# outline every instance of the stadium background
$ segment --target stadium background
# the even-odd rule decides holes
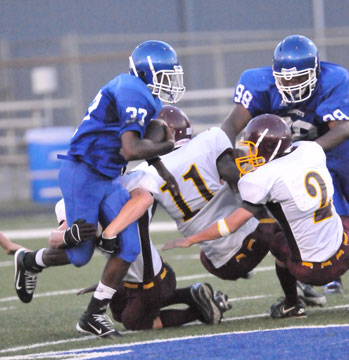
[[[232,108],[232,89],[242,71],[248,68],[270,65],[274,47],[285,36],[298,33],[308,36],[318,45],[321,58],[349,67],[349,29],[347,25],[349,2],[341,0],[239,0],[128,0],[0,0],[0,230],[24,246],[35,249],[46,245],[49,231],[56,226],[52,203],[32,203],[31,178],[25,133],[29,130],[50,127],[78,126],[87,106],[100,87],[119,73],[128,71],[128,57],[136,45],[145,40],[156,39],[167,41],[176,48],[185,72],[186,94],[179,104],[191,118],[197,131],[221,122]],[[189,250],[179,250],[162,254],[176,270],[178,286],[187,286],[196,281],[210,282],[214,287],[228,294],[233,307],[222,324],[212,327],[196,324],[181,328],[125,334],[118,344],[78,335],[75,330],[76,320],[85,308],[89,298],[75,296],[76,290],[98,281],[105,262],[103,256],[94,256],[90,264],[78,270],[67,267],[47,270],[40,278],[34,301],[29,305],[19,302],[13,288],[13,259],[0,251],[1,276],[0,281],[0,359],[22,359],[45,358],[37,353],[50,352],[46,358],[104,358],[97,355],[86,355],[82,348],[95,346],[97,353],[105,350],[106,358],[115,358],[117,351],[136,349],[122,358],[182,358],[185,353],[187,358],[286,359],[344,358],[348,353],[348,276],[343,277],[346,294],[328,297],[327,307],[307,309],[309,318],[278,322],[270,319],[268,312],[270,306],[282,293],[275,274],[272,257],[268,256],[258,268],[255,277],[248,281],[228,282],[212,277],[201,266],[197,247]],[[57,75],[47,89],[33,86],[32,78],[40,68]],[[165,240],[176,235],[169,224],[164,222],[167,232],[151,230],[154,242],[159,249]],[[158,214],[157,222],[166,221],[164,214]]]
[[[319,47],[321,59],[349,66],[349,29],[347,22],[349,3],[341,0],[298,0],[288,1],[270,0],[266,1],[254,0],[239,1],[235,0],[147,0],[124,1],[120,0],[45,0],[2,0],[0,4],[0,194],[5,214],[10,209],[9,204],[31,202],[31,176],[29,171],[26,133],[28,129],[52,126],[75,126],[79,124],[88,105],[100,87],[119,73],[128,71],[128,57],[136,45],[145,40],[157,39],[169,42],[176,48],[185,72],[185,83],[187,91],[179,106],[185,110],[193,122],[196,132],[222,121],[232,107],[232,89],[242,71],[247,68],[270,65],[273,50],[279,40],[290,34],[300,33],[312,38]],[[42,69],[49,71],[50,81],[44,78],[37,83],[33,80],[37,71]]]

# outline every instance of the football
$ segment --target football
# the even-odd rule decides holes
[[[151,120],[147,126],[144,137],[154,142],[154,143],[158,143],[163,142],[166,138],[166,129],[167,125],[165,121],[163,120],[157,119],[153,119],[155,120]]]

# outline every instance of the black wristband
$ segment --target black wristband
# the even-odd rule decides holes
[[[150,159],[148,159],[146,160],[149,166],[154,165],[156,162],[161,160],[159,156],[155,156],[157,157],[154,157]]]

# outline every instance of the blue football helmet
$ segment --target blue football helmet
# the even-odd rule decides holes
[[[142,79],[150,89],[153,95],[158,96],[161,101],[169,103],[177,103],[182,97],[185,91],[185,87],[183,85],[183,70],[181,65],[179,64],[175,50],[168,44],[161,41],[151,40],[142,43],[136,47],[129,59],[130,74],[134,75]]]
[[[275,83],[282,98],[287,103],[296,103],[301,102],[309,98],[315,88],[320,71],[318,52],[317,48],[313,42],[305,36],[299,35],[293,35],[287,37],[276,46],[273,57],[273,75],[275,79]]]

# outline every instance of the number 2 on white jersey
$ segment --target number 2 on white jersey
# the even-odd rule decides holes
[[[326,184],[322,177],[316,172],[311,171],[305,175],[305,187],[307,192],[311,197],[315,197],[318,195],[318,191],[316,187],[311,183],[311,179],[315,180],[320,190],[320,205],[318,209],[314,212],[313,217],[314,223],[317,223],[331,217],[333,214],[331,208],[331,199],[327,199],[328,196]]]

